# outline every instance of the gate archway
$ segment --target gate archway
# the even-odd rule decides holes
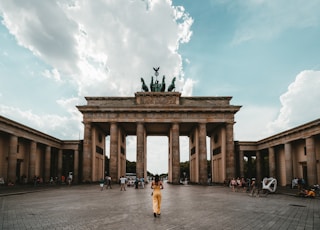
[[[215,182],[222,182],[235,174],[235,162],[233,134],[234,115],[241,107],[230,105],[231,97],[181,97],[180,92],[137,92],[134,97],[86,97],[87,105],[77,106],[83,115],[84,131],[83,154],[83,181],[96,181],[103,176],[99,174],[105,170],[98,167],[105,167],[100,162],[104,160],[105,148],[104,141],[106,136],[110,135],[110,176],[116,181],[121,175],[125,175],[126,149],[126,135],[135,135],[137,140],[136,153],[136,171],[137,177],[147,178],[147,160],[146,138],[150,135],[168,136],[168,160],[169,164],[168,171],[168,182],[178,184],[180,180],[180,159],[179,136],[189,136],[190,182],[203,184],[207,183],[207,157],[206,136],[210,137],[210,154],[213,161],[220,162],[216,167],[213,163],[212,172],[220,176],[213,175]]]

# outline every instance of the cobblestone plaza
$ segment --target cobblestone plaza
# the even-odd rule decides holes
[[[276,194],[271,194],[266,197],[251,197],[244,191],[232,192],[230,188],[221,186],[172,185],[165,183],[165,188],[162,192],[163,196],[161,217],[153,218],[151,195],[151,190],[148,185],[143,189],[135,189],[130,187],[125,191],[120,192],[120,188],[117,184],[111,189],[100,191],[99,185],[58,186],[12,190],[0,188],[0,202],[1,206],[0,219],[0,229],[115,229],[247,229],[320,229],[320,201],[318,197],[316,199],[304,198],[294,196],[296,190],[288,189],[279,189]]]

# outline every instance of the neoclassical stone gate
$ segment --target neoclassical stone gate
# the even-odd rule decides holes
[[[180,159],[179,136],[189,136],[190,178],[191,182],[203,184],[208,181],[207,164],[207,156],[206,137],[210,136],[210,148],[212,167],[212,182],[222,182],[227,178],[233,177],[235,173],[235,158],[233,134],[234,115],[241,107],[230,105],[231,97],[181,97],[180,92],[137,92],[134,97],[86,97],[87,105],[77,106],[83,115],[84,131],[83,154],[83,181],[95,181],[104,176],[105,137],[110,135],[110,175],[115,182],[121,175],[125,175],[126,165],[126,136],[133,135],[137,136],[136,171],[137,177],[147,178],[147,153],[146,144],[147,136],[155,135],[168,137],[168,181],[172,183],[180,183]]]

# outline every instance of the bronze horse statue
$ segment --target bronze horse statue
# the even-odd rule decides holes
[[[175,82],[176,78],[175,76],[172,80],[172,82],[169,86],[168,88],[168,92],[170,92],[174,90],[175,88]]]
[[[165,91],[165,84],[166,86],[165,81],[165,76],[163,76],[162,81],[161,87],[160,91],[163,92]]]
[[[145,83],[143,78],[141,78],[142,85],[142,89],[143,91],[148,92],[149,90],[146,84]]]
[[[154,92],[154,83],[153,76],[151,76],[150,90],[152,92]]]

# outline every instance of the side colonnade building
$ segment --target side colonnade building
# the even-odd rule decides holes
[[[0,178],[3,178],[7,182],[18,183],[28,183],[33,182],[34,177],[39,177],[44,182],[48,182],[52,176],[52,178],[57,178],[60,182],[63,175],[66,179],[70,171],[73,175],[73,182],[78,184],[78,180],[81,176],[81,161],[82,141],[63,141],[26,126],[13,121],[2,116],[0,116]]]
[[[239,171],[237,175],[239,175],[250,178],[255,176],[259,182],[265,177],[271,177],[276,178],[280,186],[286,186],[291,185],[292,179],[297,178],[303,178],[309,186],[320,184],[320,119],[318,119],[313,121],[266,138],[256,142],[245,142],[243,141],[235,142],[235,149],[237,153],[238,163],[237,167]],[[247,162],[247,170],[243,167]]]

